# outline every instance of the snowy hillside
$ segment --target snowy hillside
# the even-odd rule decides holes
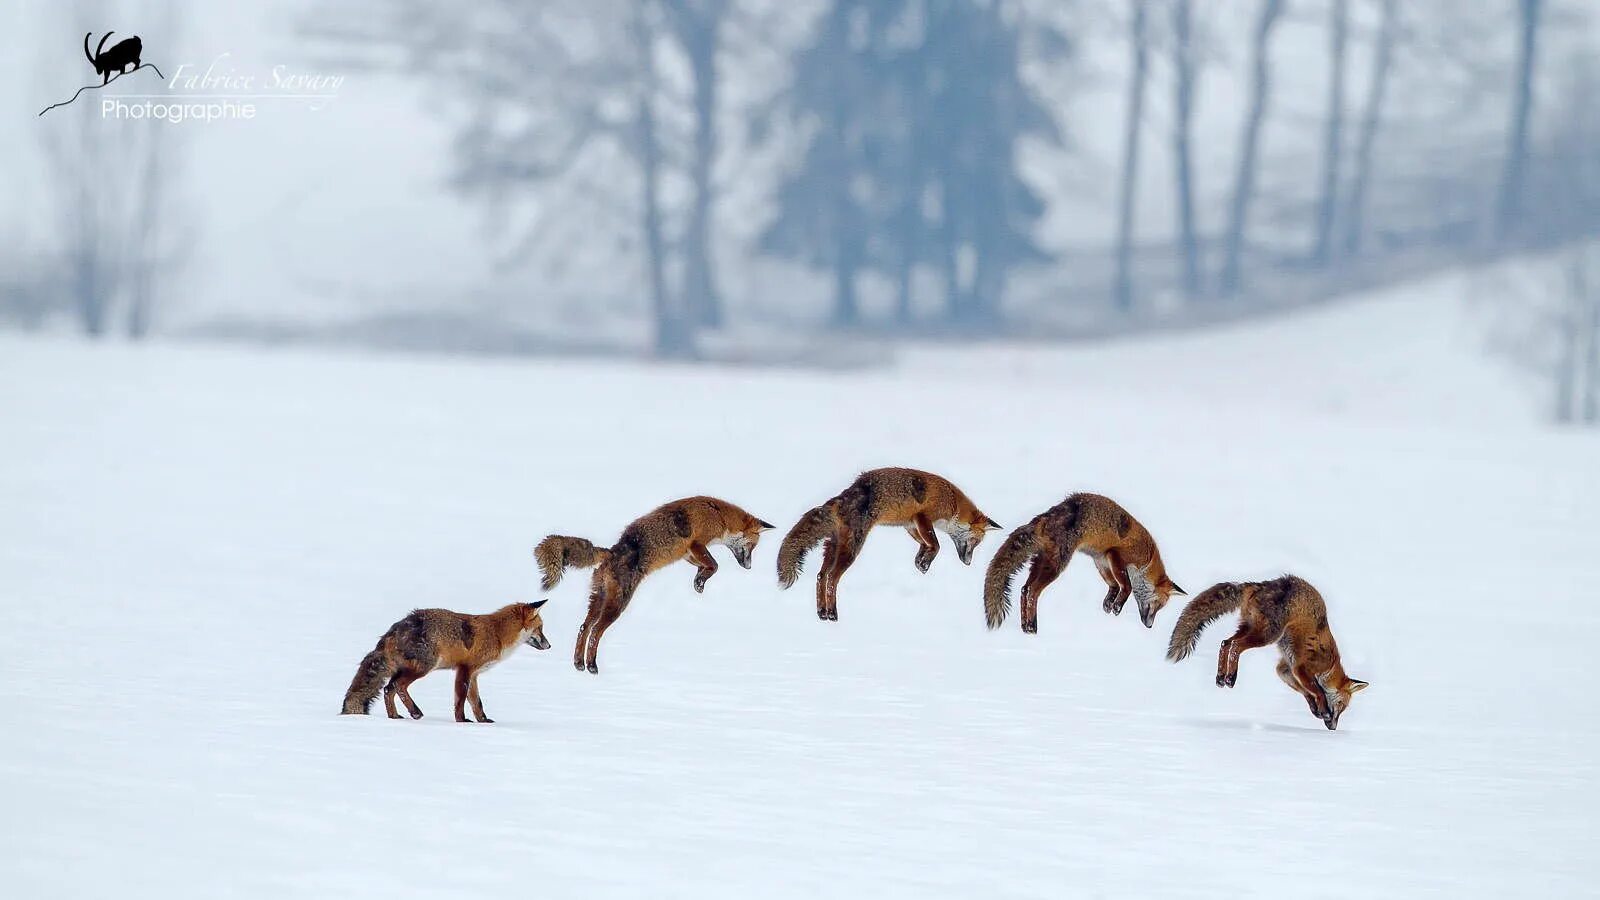
[[[8,896],[898,896],[1399,895],[1572,896],[1594,892],[1597,766],[1587,679],[1600,633],[1593,586],[1600,580],[1600,441],[1539,428],[1440,290],[1223,331],[1070,349],[919,350],[892,372],[844,375],[631,365],[341,356],[180,345],[101,347],[0,337],[0,593],[7,651],[0,655],[0,882]],[[1273,675],[1274,650],[1247,652],[1234,691],[1211,684],[1221,621],[1181,666],[1161,658],[1176,607],[1150,630],[1100,612],[1101,583],[1081,557],[1042,599],[1039,635],[983,629],[979,583],[996,539],[965,569],[948,548],[922,576],[905,533],[877,531],[840,587],[840,622],[815,619],[811,568],[789,593],[774,585],[775,534],[759,545],[753,572],[727,564],[699,596],[684,565],[654,575],[604,641],[600,676],[577,675],[568,662],[585,580],[569,577],[544,610],[552,651],[523,650],[482,679],[491,726],[453,724],[447,673],[417,684],[422,722],[334,716],[358,659],[392,622],[417,605],[481,611],[538,595],[531,545],[552,530],[607,540],[657,502],[696,492],[718,493],[785,528],[865,467],[910,464],[947,474],[1003,525],[1015,526],[1077,488],[1117,497],[1150,528],[1183,587],[1296,572],[1322,588],[1349,673],[1373,683],[1330,734]]]

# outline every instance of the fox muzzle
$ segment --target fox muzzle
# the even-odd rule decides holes
[[[753,549],[750,545],[741,543],[742,544],[729,545],[735,559],[740,566],[748,570],[752,565],[752,557]]]
[[[542,633],[537,632],[528,636],[524,642],[529,646],[538,650],[546,650],[550,648],[551,644]]]

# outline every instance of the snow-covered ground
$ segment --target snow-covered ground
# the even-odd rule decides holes
[[[842,375],[634,365],[369,357],[188,345],[106,346],[0,337],[0,886],[5,896],[1124,896],[1240,894],[1315,896],[1576,896],[1597,890],[1597,723],[1589,687],[1600,639],[1600,439],[1540,428],[1468,331],[1449,291],[1371,301],[1226,331],[1057,350],[920,350],[891,372]],[[551,652],[522,651],[482,681],[492,727],[452,723],[448,674],[418,684],[422,722],[335,716],[355,664],[388,625],[417,605],[481,611],[538,595],[531,545],[551,530],[610,540],[630,518],[669,498],[717,493],[784,527],[868,466],[910,464],[949,474],[994,518],[1014,526],[1077,488],[1116,496],[1150,528],[1182,586],[1297,572],[1321,587],[1350,673],[1373,683],[1330,734],[1274,676],[1272,649],[1247,653],[1235,691],[1212,686],[1218,622],[1195,658],[1174,667],[1161,658],[1175,607],[1150,631],[1100,612],[1101,582],[1081,558],[1043,598],[1040,635],[983,629],[979,581],[996,539],[965,569],[948,549],[920,576],[906,534],[878,531],[841,586],[839,623],[814,618],[811,576],[786,594],[774,586],[775,534],[758,548],[753,572],[726,565],[698,597],[686,565],[653,576],[605,640],[599,677],[575,674],[568,661],[586,579],[569,576],[545,610]]]

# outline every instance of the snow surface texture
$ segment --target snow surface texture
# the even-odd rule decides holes
[[[1595,436],[1542,430],[1487,391],[1474,421],[1432,402],[1495,371],[1470,342],[1444,350],[1455,303],[1415,302],[1407,329],[1390,328],[1393,306],[1371,302],[1214,334],[1025,353],[930,350],[893,372],[850,376],[727,369],[336,356],[189,346],[101,347],[0,338],[0,783],[0,882],[7,896],[1190,896],[1228,892],[1309,896],[1574,896],[1596,890],[1596,723],[1590,677],[1600,636],[1600,489]],[[1212,685],[1222,619],[1183,665],[1162,660],[1177,601],[1150,630],[1099,611],[1103,585],[1082,556],[1042,598],[1039,636],[984,630],[979,583],[998,536],[963,568],[947,543],[927,576],[913,570],[914,542],[899,530],[877,530],[841,586],[838,624],[814,617],[815,553],[800,584],[780,593],[772,570],[781,531],[865,467],[911,464],[948,474],[1000,523],[1014,527],[1077,488],[1117,497],[1153,531],[1180,585],[1300,573],[1323,590],[1350,675],[1372,681],[1331,734],[1275,676],[1272,648],[1246,653],[1236,690]],[[491,726],[452,723],[448,672],[417,684],[422,722],[335,716],[356,663],[391,623],[418,605],[480,611],[538,596],[532,544],[553,530],[607,541],[655,503],[700,491],[721,495],[780,525],[758,548],[753,572],[725,563],[699,597],[687,564],[651,576],[601,647],[599,677],[573,672],[569,659],[587,578],[569,574],[544,611],[552,651],[522,650],[482,679]],[[1353,361],[1412,337],[1428,363],[1369,373]]]

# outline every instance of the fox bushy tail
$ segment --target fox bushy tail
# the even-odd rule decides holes
[[[825,538],[837,526],[839,519],[832,501],[807,511],[790,530],[780,546],[777,561],[777,570],[780,587],[786,589],[792,586],[798,578],[808,552]]]
[[[345,696],[341,711],[342,715],[356,714],[365,715],[370,713],[371,705],[386,682],[394,675],[396,668],[391,655],[385,652],[388,635],[378,641],[378,646],[363,658]]]
[[[541,541],[534,550],[534,555],[542,573],[541,588],[547,591],[556,586],[561,580],[566,568],[587,568],[595,566],[603,560],[608,551],[597,547],[591,542],[583,538],[559,535],[550,535]]]
[[[1034,556],[1037,550],[1034,523],[1031,522],[1014,530],[1000,546],[986,571],[984,589],[984,603],[987,626],[991,629],[1000,628],[1012,608],[1010,590],[1014,574]]]
[[[1196,647],[1203,629],[1213,621],[1238,609],[1243,602],[1244,596],[1240,585],[1233,583],[1220,583],[1209,588],[1199,594],[1185,606],[1177,622],[1170,640],[1167,659],[1173,662],[1178,662],[1190,655]]]

